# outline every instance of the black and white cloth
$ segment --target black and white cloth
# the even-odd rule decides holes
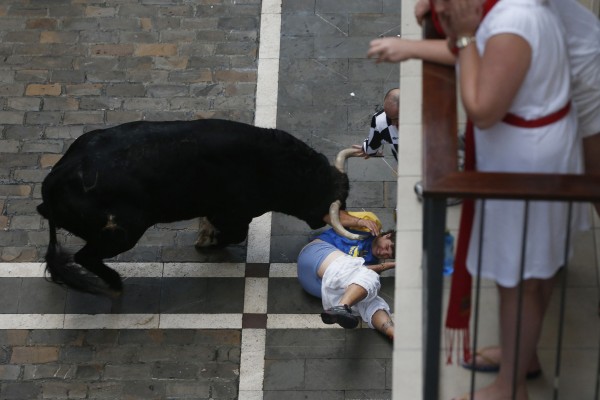
[[[373,115],[371,122],[371,125],[368,137],[363,141],[362,149],[365,153],[371,156],[377,154],[381,155],[383,151],[384,143],[391,145],[392,153],[397,162],[398,140],[398,130],[396,126],[392,125],[392,121],[383,110]]]

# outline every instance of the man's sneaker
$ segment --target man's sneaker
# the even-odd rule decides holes
[[[348,305],[339,305],[325,310],[321,313],[321,317],[322,321],[326,324],[332,324],[337,323],[342,327],[346,329],[352,329],[357,327],[359,322],[359,318],[357,316],[353,315],[351,310]]]

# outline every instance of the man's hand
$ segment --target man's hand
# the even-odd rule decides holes
[[[362,145],[352,145],[352,149],[353,148],[357,150],[355,157],[362,157],[365,159],[367,159],[371,157],[383,157],[383,154],[381,150],[374,154],[370,155],[364,152]]]
[[[377,223],[374,221],[366,219],[357,218],[358,220],[355,225],[355,226],[368,229],[373,236],[378,236],[381,232],[381,231]]]
[[[364,157],[362,158],[368,159],[370,156],[366,153],[364,151],[362,147],[362,145],[352,145],[352,148],[357,150],[356,155],[359,157]]]
[[[367,55],[368,58],[376,58],[376,63],[384,62],[388,62],[392,63],[401,62],[414,58],[418,51],[415,47],[420,45],[419,41],[408,40],[397,37],[386,37],[384,38],[375,39],[370,42],[370,46]]]

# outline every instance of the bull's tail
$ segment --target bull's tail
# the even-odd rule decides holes
[[[49,280],[60,285],[65,285],[79,291],[91,293],[105,293],[107,289],[101,289],[98,285],[92,278],[92,277],[73,261],[73,256],[62,249],[57,240],[56,230],[56,226],[52,219],[49,219],[49,229],[50,235],[49,244],[45,258],[46,262],[46,275]]]

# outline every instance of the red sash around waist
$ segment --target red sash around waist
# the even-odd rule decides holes
[[[546,126],[558,121],[563,118],[569,113],[571,106],[570,100],[566,105],[557,111],[543,117],[537,119],[531,120],[526,120],[514,114],[509,113],[504,117],[502,121],[510,125],[525,128],[534,128]]]

